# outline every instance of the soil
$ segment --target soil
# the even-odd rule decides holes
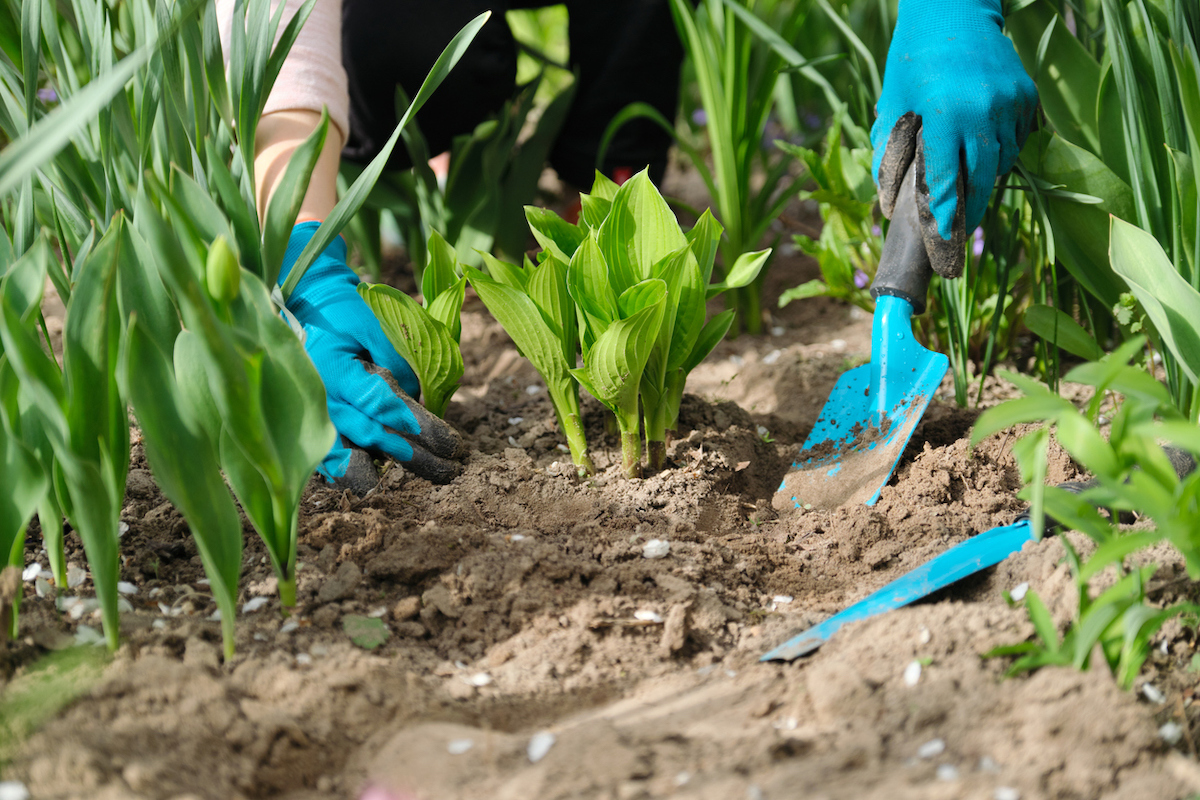
[[[299,603],[291,619],[281,617],[266,553],[247,524],[241,603],[264,597],[265,605],[239,615],[236,657],[222,661],[218,622],[185,521],[159,494],[136,443],[125,508],[121,578],[138,588],[122,621],[123,645],[111,661],[74,682],[75,698],[20,744],[8,744],[5,778],[24,781],[35,798],[446,800],[468,798],[1173,798],[1200,792],[1200,772],[1191,738],[1194,634],[1178,623],[1163,629],[1134,692],[1121,692],[1106,670],[1049,669],[1005,680],[1008,661],[980,655],[1033,634],[1023,609],[1008,605],[1003,593],[1028,582],[1065,626],[1073,590],[1060,543],[1048,539],[922,603],[844,628],[816,653],[792,663],[759,663],[761,654],[971,535],[1012,521],[1022,509],[1010,430],[969,449],[967,438],[978,411],[956,408],[948,382],[939,391],[876,505],[777,513],[771,498],[840,374],[869,355],[870,318],[838,303],[817,299],[775,310],[766,335],[728,340],[693,374],[666,469],[637,481],[621,479],[619,447],[592,400],[583,409],[599,474],[589,481],[575,479],[542,382],[475,298],[462,314],[466,380],[447,413],[470,450],[463,476],[437,487],[395,468],[363,499],[312,482],[300,513]],[[99,623],[91,614],[74,621],[26,582],[19,640],[0,648],[7,695],[15,697],[46,678],[34,663]],[[782,289],[815,276],[815,265],[785,248],[767,283],[768,308]],[[343,625],[358,616],[381,620],[389,637],[373,650],[354,644]],[[1179,589],[1180,559],[1163,549],[1156,579]],[[1049,479],[1056,482],[1080,477],[1067,455],[1054,451]],[[1158,733],[1171,720],[1188,734],[1172,747]],[[27,563],[46,563],[35,532],[27,548]],[[669,542],[666,557],[645,558],[647,542]],[[1006,387],[989,378],[986,403],[1006,397]],[[67,542],[74,566],[86,566],[74,533]],[[1161,689],[1165,702],[1151,702],[1143,684]],[[87,579],[67,595],[91,593]]]

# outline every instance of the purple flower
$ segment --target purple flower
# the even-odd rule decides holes
[[[59,99],[55,89],[51,88],[44,88],[38,90],[36,94],[38,99],[46,103],[53,103],[58,101]]]
[[[872,235],[877,236],[882,236],[882,230],[879,225],[873,225],[871,229]]]
[[[977,258],[983,254],[984,248],[984,236],[982,227],[978,227],[974,232],[973,237],[972,251],[974,256]]]
[[[866,288],[870,280],[868,275],[862,269],[856,269],[853,278],[855,286],[860,289]]]
[[[805,115],[804,122],[811,129],[819,129],[823,124],[823,120],[820,115],[810,112]]]
[[[702,127],[706,126],[708,119],[706,111],[702,108],[697,108],[692,114],[691,118],[693,123],[698,127]]]

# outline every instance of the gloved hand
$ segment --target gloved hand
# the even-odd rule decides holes
[[[997,178],[1011,169],[1032,127],[1038,95],[1011,42],[1002,34],[1001,0],[901,0],[887,59],[882,91],[871,136],[874,149],[874,170],[884,215],[890,218],[903,177],[912,158],[917,158],[917,199],[926,247],[935,271],[951,279],[962,275],[966,232],[975,229],[981,220]]]
[[[363,495],[378,482],[371,456],[389,455],[418,476],[444,484],[460,473],[460,434],[413,399],[420,392],[417,377],[384,335],[380,324],[355,289],[360,280],[346,264],[346,243],[340,236],[312,263],[286,304],[306,332],[305,347],[325,385],[329,415],[340,437],[317,470],[330,482]],[[320,224],[314,221],[297,224],[291,234],[278,281],[281,285]]]

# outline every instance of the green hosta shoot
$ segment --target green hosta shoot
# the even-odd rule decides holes
[[[388,339],[417,375],[425,405],[431,413],[443,418],[451,397],[457,389],[464,370],[459,344],[461,330],[460,313],[465,294],[466,278],[461,276],[455,252],[440,235],[435,232],[431,235],[428,247],[429,262],[424,271],[422,283],[424,307],[407,295],[389,286],[360,284],[358,290],[379,320]]]

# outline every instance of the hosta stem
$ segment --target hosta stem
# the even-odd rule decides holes
[[[278,589],[281,605],[286,610],[296,606],[296,579],[294,574],[287,579],[279,578],[278,583]]]
[[[667,404],[660,404],[645,416],[645,426],[649,465],[652,470],[660,470],[665,466],[666,452],[666,425],[668,413]]]
[[[564,434],[579,476],[584,477],[594,474],[595,468],[588,451],[588,446],[582,422],[577,391],[570,389],[558,392],[551,392],[551,398],[559,425]]]
[[[625,478],[640,478],[642,474],[640,461],[641,457],[641,440],[639,432],[635,428],[633,432],[621,431],[622,463]]]

